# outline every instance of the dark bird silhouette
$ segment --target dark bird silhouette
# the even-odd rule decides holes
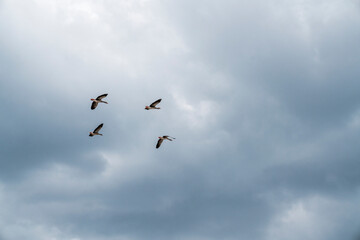
[[[168,136],[161,136],[163,137],[158,137],[159,139],[156,145],[156,148],[159,148],[164,140],[167,140],[172,141],[174,138],[175,140],[175,138]]]
[[[92,137],[96,135],[98,135],[102,136],[103,135],[99,133],[99,132],[103,126],[103,123],[102,123],[92,132],[90,132],[89,136]]]
[[[150,105],[151,106],[146,106],[145,108],[146,110],[155,109],[159,109],[161,108],[155,106],[158,105],[161,101],[163,99],[159,99],[157,100]]]
[[[103,94],[99,96],[95,99],[89,99],[92,101],[91,110],[93,110],[97,107],[98,103],[101,103],[99,102],[103,103],[108,104],[106,101],[102,101],[102,99],[106,97],[108,94]]]

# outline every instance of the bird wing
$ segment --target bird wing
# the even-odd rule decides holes
[[[157,100],[150,105],[150,107],[154,107],[161,102],[162,99],[159,99]]]
[[[163,141],[163,139],[159,139],[157,143],[156,148],[159,148],[161,145]]]
[[[163,136],[163,138],[168,140],[171,141],[173,140],[168,137],[170,136]]]
[[[107,96],[109,94],[103,94],[99,96],[95,99],[97,100],[101,100]]]
[[[165,138],[169,140],[172,141],[172,139],[175,139],[174,137],[168,136],[166,135],[166,136],[163,136],[163,138]],[[173,138],[171,139],[171,138]]]
[[[94,133],[98,133],[98,131],[100,131],[103,126],[103,123],[99,125],[94,131]]]
[[[98,103],[93,101],[91,106],[91,110],[93,110],[97,107]]]

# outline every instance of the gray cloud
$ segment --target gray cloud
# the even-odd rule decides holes
[[[355,1],[267,1],[188,1],[174,2],[152,1],[69,1],[61,2],[40,0],[23,3],[19,1],[2,1],[0,13],[0,97],[3,115],[0,120],[3,127],[0,160],[0,238],[8,240],[27,239],[89,239],[93,240],[164,239],[264,239],[354,239],[358,234],[358,150],[357,146],[360,123],[358,90],[359,63],[359,9]],[[95,111],[90,110],[90,98],[107,92],[110,105],[102,105]],[[166,142],[159,150],[155,149],[157,137],[166,134],[177,137],[174,142]],[[160,111],[144,111],[143,107],[158,98],[163,98]],[[104,122],[103,137],[88,138],[88,132]]]

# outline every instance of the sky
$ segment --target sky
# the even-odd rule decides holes
[[[0,0],[0,91],[2,136],[0,140],[0,240],[319,240],[360,240],[360,93],[360,2],[356,0],[184,0],[180,1],[146,0]],[[108,92],[108,105],[100,104],[96,110],[90,110],[91,99]],[[143,107],[162,97],[161,110],[146,111]],[[157,137],[164,135],[175,136],[174,142],[165,141],[159,149],[155,148]],[[87,134],[103,122],[102,135],[91,138]]]

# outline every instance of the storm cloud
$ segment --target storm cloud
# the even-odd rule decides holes
[[[2,137],[0,141],[0,240],[28,240],[131,240],[154,239],[209,240],[222,239],[289,240],[306,239],[313,240],[358,239],[360,235],[359,187],[360,125],[360,5],[358,1],[322,0],[318,1],[300,0],[289,1],[231,0],[218,1],[104,0],[33,0],[29,1],[3,0],[0,4],[0,87]],[[109,105],[102,104],[94,111],[90,110],[90,99],[107,92]],[[155,149],[157,137],[168,134],[177,138],[172,142],[164,142],[160,149]],[[144,107],[159,98],[163,98],[160,111],[145,111]],[[103,136],[88,137],[88,132],[104,122]]]

